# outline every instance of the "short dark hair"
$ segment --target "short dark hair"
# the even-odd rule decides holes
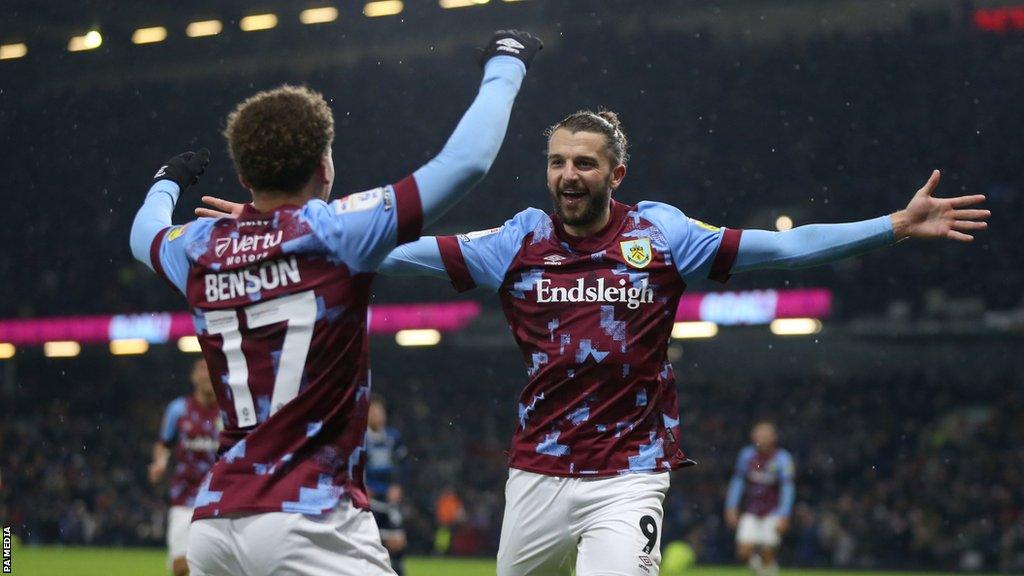
[[[284,85],[274,89],[259,92],[239,104],[229,115],[223,133],[228,142],[230,155],[237,171],[244,181],[254,189],[261,191],[293,193],[299,191],[309,180],[334,139],[334,120],[329,107],[321,94],[303,86]]]
[[[586,110],[581,110],[574,113],[546,129],[544,134],[549,140],[553,133],[559,129],[566,129],[574,133],[582,131],[597,133],[604,135],[606,149],[614,165],[627,163],[629,159],[628,148],[628,140],[622,128],[617,114],[612,111],[603,109],[597,112]]]

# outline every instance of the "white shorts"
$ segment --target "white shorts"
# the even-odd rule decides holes
[[[387,551],[382,545],[379,532],[370,512],[354,508],[349,500],[343,500],[335,511],[316,516],[295,513],[273,512],[230,517],[201,519],[193,522],[190,532],[188,563],[192,576],[394,576]]]
[[[169,569],[176,558],[185,558],[188,544],[189,527],[191,522],[193,511],[192,507],[180,506],[171,506],[168,512],[167,521],[166,539],[168,552],[168,558],[167,563]]]
[[[659,573],[663,502],[669,483],[669,473],[631,474],[605,478],[570,478],[544,475],[512,469],[506,486],[506,503],[497,560],[497,576],[543,576],[568,575],[574,571],[577,576],[618,575],[655,576]]]
[[[737,543],[741,545],[749,545],[773,547],[778,547],[781,541],[781,537],[777,529],[779,517],[772,515],[761,517],[748,513],[743,513],[739,519],[736,537]]]

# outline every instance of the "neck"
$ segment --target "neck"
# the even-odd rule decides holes
[[[578,225],[571,225],[563,222],[563,226],[566,232],[572,236],[577,237],[587,237],[595,234],[604,228],[608,223],[610,219],[610,202],[605,207],[600,216],[590,223]]]
[[[304,190],[298,192],[289,194],[285,193],[261,192],[255,191],[252,192],[253,199],[252,204],[255,209],[260,212],[269,212],[274,210],[283,205],[294,205],[301,206],[306,204],[309,200],[313,198],[312,194]]]
[[[216,403],[216,398],[214,394],[209,394],[198,391],[194,391],[194,397],[197,401],[199,403],[205,407],[208,407]]]

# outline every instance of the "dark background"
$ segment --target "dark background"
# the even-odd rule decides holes
[[[729,329],[711,342],[675,344],[686,449],[701,465],[675,475],[666,508],[665,540],[685,538],[706,562],[729,562],[732,543],[719,518],[730,468],[754,420],[772,417],[798,464],[797,511],[784,562],[817,565],[1024,570],[1024,400],[1021,396],[1022,240],[1024,33],[979,31],[972,12],[997,2],[659,2],[535,0],[442,11],[434,2],[408,1],[402,15],[371,20],[360,15],[362,2],[337,2],[341,19],[318,27],[297,24],[298,2],[185,2],[132,6],[111,2],[4,2],[0,43],[26,41],[28,56],[0,63],[0,190],[10,222],[0,230],[0,318],[183,309],[183,302],[128,254],[128,229],[156,168],[177,152],[208,146],[214,159],[201,184],[180,201],[176,220],[187,220],[200,192],[244,200],[219,133],[233,104],[254,92],[286,82],[308,84],[329,98],[337,122],[335,196],[399,180],[436,154],[475,92],[480,75],[472,50],[496,28],[518,26],[538,33],[547,45],[524,83],[501,154],[487,179],[430,233],[492,228],[528,205],[548,209],[543,170],[544,128],[579,108],[607,107],[618,112],[632,144],[628,177],[616,195],[621,201],[660,200],[715,225],[771,229],[781,213],[803,223],[864,219],[900,209],[935,167],[944,171],[939,195],[985,193],[994,218],[973,244],[907,243],[854,260],[796,273],[759,273],[734,277],[728,289],[826,287],[836,294],[836,310],[822,334],[796,341],[771,337],[764,328]],[[113,358],[97,347],[72,360],[47,359],[31,348],[0,364],[0,517],[29,542],[160,544],[165,504],[143,475],[161,411],[170,398],[187,390],[188,359],[166,345],[140,358]],[[454,488],[467,507],[452,552],[494,554],[501,513],[505,450],[524,371],[491,295],[475,293],[487,312],[468,330],[429,350],[401,350],[388,338],[374,339],[375,388],[390,401],[393,422],[411,445],[408,514],[413,549],[428,552],[434,536],[433,501],[443,488]],[[381,278],[375,285],[376,302],[431,301],[458,298],[443,282]],[[281,23],[273,30],[243,34],[235,24],[240,15],[276,11]],[[213,38],[186,39],[184,24],[206,17],[224,20],[225,32]],[[95,27],[105,36],[101,49],[67,53],[67,38]],[[168,41],[139,47],[129,42],[133,28],[167,25]]]

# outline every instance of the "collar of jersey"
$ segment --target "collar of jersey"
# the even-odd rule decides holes
[[[556,214],[551,215],[556,235],[574,250],[587,253],[598,252],[619,236],[620,231],[625,221],[629,207],[612,199],[610,203],[611,214],[608,223],[599,231],[591,235],[583,237],[576,237],[569,234]]]
[[[240,220],[244,219],[244,220],[264,218],[275,213],[276,212],[283,209],[300,209],[301,206],[290,204],[283,204],[268,212],[261,212],[255,209],[251,203],[246,203],[243,208],[243,212],[239,217]]]

